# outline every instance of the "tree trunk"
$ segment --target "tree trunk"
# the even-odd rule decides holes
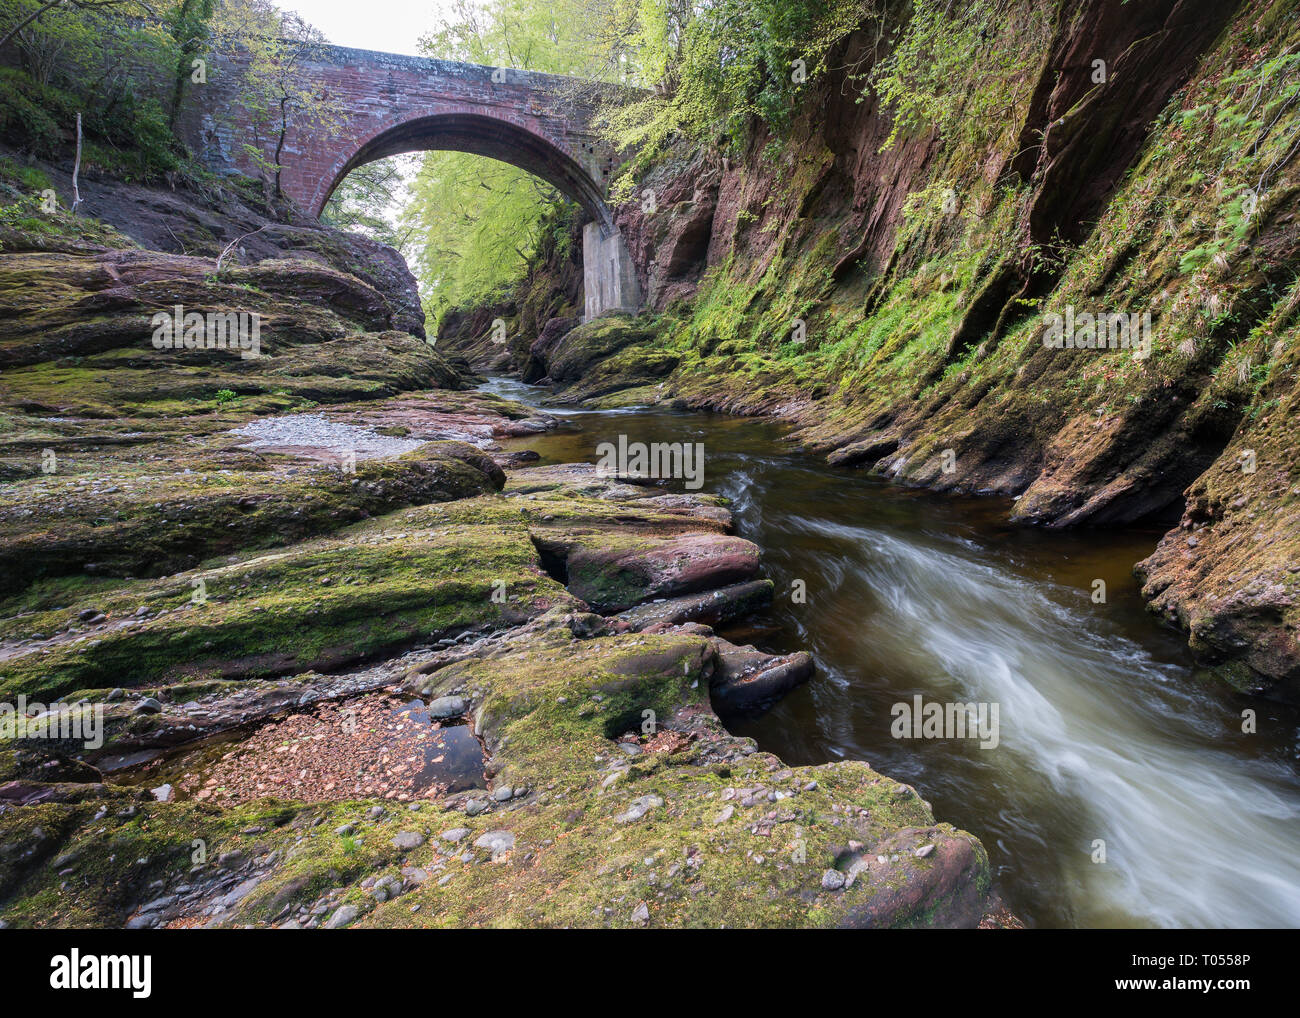
[[[287,98],[282,98],[280,102],[281,116],[281,125],[275,152],[275,193],[277,197],[282,196],[281,183],[281,176],[282,170],[281,157],[285,142],[287,131],[287,115],[286,110]]]
[[[79,193],[78,180],[82,151],[82,115],[79,111],[76,115],[76,152],[72,178],[73,199],[71,211],[74,216],[81,201]]]

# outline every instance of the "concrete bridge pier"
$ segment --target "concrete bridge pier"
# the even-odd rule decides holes
[[[641,294],[635,266],[621,232],[596,221],[587,223],[583,232],[583,257],[585,302],[584,320],[589,321],[607,312],[622,312],[635,313],[641,305]]]

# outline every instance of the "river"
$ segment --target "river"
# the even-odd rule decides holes
[[[558,431],[508,444],[537,451],[545,462],[596,461],[596,444],[626,435],[629,441],[703,443],[705,491],[729,497],[738,533],[763,548],[763,573],[777,584],[774,605],[758,619],[720,634],[776,654],[807,649],[819,666],[814,679],[759,716],[723,718],[730,729],[798,766],[852,757],[915,787],[933,806],[937,818],[977,834],[990,853],[998,894],[1027,925],[1045,927],[1300,927],[1300,712],[1234,691],[1196,669],[1182,638],[1145,613],[1131,569],[1158,541],[1158,530],[1104,530],[1064,533],[1008,525],[1006,499],[943,497],[899,488],[786,449],[782,422],[658,409],[579,411],[543,407],[565,419]],[[996,704],[999,740],[895,738],[893,706],[920,694],[926,702]],[[496,378],[486,389],[537,406],[543,390]],[[1243,732],[1245,710],[1255,712],[1255,733]],[[1105,603],[1092,599],[1097,579],[1106,583]]]

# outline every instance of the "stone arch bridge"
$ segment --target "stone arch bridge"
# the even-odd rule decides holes
[[[583,208],[590,220],[584,227],[584,300],[587,319],[609,311],[634,311],[641,303],[636,270],[605,200],[616,155],[591,126],[599,91],[615,87],[561,76],[325,45],[306,46],[294,73],[317,87],[344,111],[339,123],[331,128],[291,122],[282,157],[282,190],[302,208],[317,216],[340,181],[356,166],[391,155],[429,149],[448,149],[473,153],[508,162],[547,181]],[[210,70],[208,84],[193,86],[181,133],[214,171],[254,170],[246,144],[267,146],[267,138],[258,139],[250,116],[239,105],[232,68],[219,63]]]

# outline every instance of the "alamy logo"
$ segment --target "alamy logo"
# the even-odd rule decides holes
[[[244,312],[186,312],[182,305],[176,305],[171,310],[155,312],[150,323],[153,328],[152,345],[157,349],[167,350],[178,349],[220,350],[238,351],[242,360],[260,357],[260,314]]]
[[[27,701],[25,694],[19,694],[16,704],[0,703],[0,739],[40,739],[81,741],[86,750],[99,749],[103,744],[104,704],[81,703],[72,705],[61,703],[47,705]]]
[[[131,989],[133,998],[142,999],[151,995],[151,955],[83,955],[75,948],[67,955],[55,955],[51,960],[50,986],[55,989]]]
[[[891,735],[897,739],[979,739],[981,749],[994,749],[999,743],[999,703],[924,702],[922,696],[917,693],[911,703],[899,702],[891,706],[891,714],[894,718],[891,727]]]
[[[685,489],[698,491],[703,485],[704,452],[702,443],[628,443],[626,435],[619,435],[617,444],[604,441],[597,446],[597,476],[604,478],[621,476],[660,479],[683,479]]]
[[[1135,349],[1145,356],[1151,353],[1151,322],[1150,311],[1140,315],[1109,312],[1094,314],[1087,312],[1076,314],[1073,305],[1067,305],[1064,316],[1053,312],[1044,316],[1043,346],[1053,349]]]

